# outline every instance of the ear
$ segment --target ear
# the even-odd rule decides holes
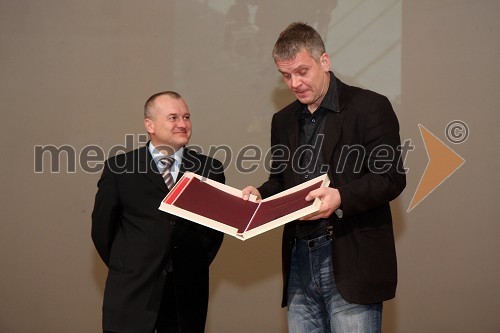
[[[154,134],[154,127],[155,129],[154,123],[151,119],[147,118],[145,118],[144,121],[145,128],[148,133],[150,134]]]
[[[320,62],[322,69],[326,72],[328,72],[330,69],[330,59],[328,53],[326,53],[326,52],[322,54],[320,58]]]

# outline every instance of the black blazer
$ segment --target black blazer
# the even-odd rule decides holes
[[[330,80],[337,80],[339,103],[339,112],[327,112],[324,128],[324,140],[322,146],[322,159],[328,163],[331,186],[337,188],[341,195],[343,215],[341,219],[334,214],[330,218],[333,222],[334,230],[332,250],[334,274],[338,289],[344,299],[353,303],[364,304],[380,302],[394,297],[397,281],[396,253],[389,202],[397,197],[406,185],[405,173],[400,162],[400,151],[396,150],[400,143],[398,121],[389,101],[386,97],[367,90],[346,85],[332,75]],[[300,183],[299,174],[292,171],[292,165],[297,163],[293,158],[299,144],[299,122],[295,112],[304,106],[296,100],[273,116],[271,134],[271,143],[274,154],[281,145],[290,151],[287,163],[282,161],[286,159],[280,156],[279,162],[273,161],[272,171],[268,181],[258,189],[264,198],[294,186]],[[287,297],[286,293],[291,260],[291,253],[295,238],[293,222],[284,227],[282,251],[284,284],[282,306],[287,306]],[[391,157],[384,156],[387,151]]]
[[[222,243],[224,234],[158,210],[158,206],[169,191],[146,146],[128,153],[118,155],[107,160],[101,177],[99,181],[92,218],[92,239],[100,256],[109,269],[104,295],[103,310],[103,330],[125,333],[137,333],[152,332],[156,321],[165,283],[168,257],[172,258],[178,305],[179,320],[183,332],[204,332],[208,300],[208,269]],[[185,149],[178,179],[186,171],[191,171],[219,182],[224,182],[223,166],[219,161],[197,153],[193,150]]]

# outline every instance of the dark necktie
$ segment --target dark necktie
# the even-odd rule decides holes
[[[167,157],[163,157],[160,161],[164,167],[162,175],[166,184],[168,189],[170,190],[173,186],[174,184],[174,180],[170,172],[170,170],[174,162],[174,158],[171,156]]]

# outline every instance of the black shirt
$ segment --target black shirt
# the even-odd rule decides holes
[[[324,140],[324,127],[326,114],[329,112],[338,112],[339,108],[338,103],[338,94],[335,76],[330,71],[330,82],[328,90],[317,110],[312,113],[308,110],[308,106],[305,105],[296,113],[299,120],[299,166],[297,171],[300,175],[301,183],[319,176],[327,172],[328,167],[325,168],[325,163],[322,153],[322,147]],[[325,234],[325,230],[329,225],[329,219],[320,219],[313,221],[296,221],[296,238],[301,239],[312,239]]]

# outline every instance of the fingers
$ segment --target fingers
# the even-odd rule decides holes
[[[312,201],[317,198],[323,199],[321,198],[325,197],[328,194],[327,189],[328,188],[318,188],[320,189],[316,189],[308,193],[308,194],[305,199],[307,201]]]
[[[301,221],[306,221],[315,220],[319,217],[316,216],[320,214],[318,212],[314,212],[314,213],[309,214],[299,219]]]
[[[312,191],[306,196],[305,200],[311,201],[317,198],[321,199],[321,204],[318,211],[302,218],[299,220],[307,221],[314,220],[322,218],[327,218],[339,207],[341,203],[341,199],[338,190],[333,188],[321,188]]]
[[[242,199],[245,200],[249,200],[250,196],[251,195],[255,195],[257,198],[257,200],[260,200],[261,198],[260,192],[254,187],[252,186],[246,186],[242,191]]]
[[[304,221],[311,221],[316,220],[322,218],[327,218],[331,215],[332,211],[331,210],[328,210],[324,211],[319,211],[308,215],[304,217],[299,219],[299,220]]]

